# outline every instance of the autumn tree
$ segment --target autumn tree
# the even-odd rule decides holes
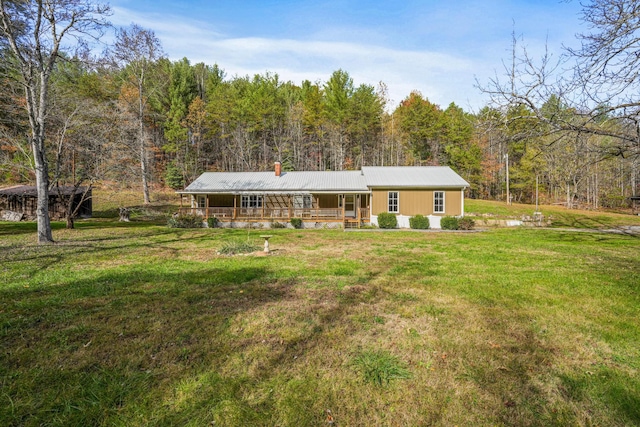
[[[5,182],[11,183],[29,179],[33,171],[29,145],[26,137],[29,133],[29,127],[28,118],[24,106],[24,92],[16,81],[10,75],[11,54],[8,49],[3,49],[0,45],[0,183]]]
[[[114,129],[117,125],[112,112],[112,100],[115,95],[109,85],[109,79],[102,78],[97,71],[88,69],[76,58],[59,63],[51,78],[51,106],[47,136],[52,145],[52,157],[53,169],[50,174],[51,191],[58,194],[61,200],[66,200],[66,215],[67,228],[74,228],[74,220],[83,202],[89,199],[94,183],[105,178],[105,163],[110,163],[107,141],[111,138]],[[62,187],[74,189],[63,196]]]
[[[26,1],[0,0],[0,43],[10,49],[12,58],[11,65],[15,73],[9,74],[15,77],[24,90],[25,104],[29,120],[29,140],[32,153],[38,197],[37,206],[37,215],[38,243],[53,243],[48,207],[49,193],[49,166],[47,157],[48,151],[46,136],[47,119],[49,108],[49,98],[50,78],[56,64],[67,45],[66,40],[76,40],[70,46],[77,49],[86,46],[87,40],[99,37],[103,28],[107,25],[105,18],[109,11],[108,6],[85,0],[30,0]]]
[[[137,146],[144,201],[145,205],[150,203],[149,177],[149,138],[145,124],[145,120],[150,96],[157,88],[159,81],[150,78],[154,63],[162,57],[163,53],[161,43],[152,31],[134,24],[127,28],[122,28],[117,31],[115,44],[111,53],[112,58],[121,69],[124,77],[123,86],[125,90],[129,88],[128,95],[122,98],[128,103],[136,118],[137,124]]]

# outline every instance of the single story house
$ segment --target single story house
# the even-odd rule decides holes
[[[205,172],[183,190],[178,192],[181,196],[181,212],[201,215],[206,218],[214,216],[225,226],[240,226],[253,222],[287,222],[292,218],[301,218],[305,227],[332,226],[338,225],[349,227],[370,224],[377,225],[377,216],[383,212],[389,212],[397,215],[399,227],[408,229],[410,217],[419,214],[429,216],[432,228],[439,228],[440,218],[444,216],[464,216],[464,190],[470,185],[449,167],[440,166],[400,167],[364,167],[357,171],[304,171],[284,172],[277,161],[274,172]],[[183,205],[186,196],[188,207]]]
[[[76,216],[83,217],[90,217],[92,214],[92,209],[91,190],[84,187],[80,187],[76,189],[72,186],[62,186],[53,188],[49,192],[49,214],[51,219],[57,220],[61,220],[65,218],[68,201],[73,195],[73,209],[80,205]],[[31,220],[36,218],[37,202],[37,190],[36,186],[19,185],[0,189],[0,210],[13,212],[22,215],[23,219]]]

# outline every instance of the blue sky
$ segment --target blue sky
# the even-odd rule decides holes
[[[576,46],[576,33],[589,31],[580,21],[579,1],[541,0],[488,1],[392,0],[315,0],[248,0],[189,0],[177,2],[161,0],[111,0],[114,15],[110,18],[114,25],[125,26],[135,23],[156,32],[169,59],[176,60],[186,57],[193,63],[219,64],[229,77],[262,74],[268,71],[297,84],[307,79],[313,82],[325,82],[336,69],[343,69],[350,74],[356,85],[365,83],[375,86],[381,81],[386,84],[392,108],[415,89],[433,102],[445,108],[451,101],[469,111],[474,111],[485,105],[486,99],[474,86],[477,79],[483,83],[496,74],[503,75],[503,61],[510,61],[512,32],[533,57],[539,57],[546,46],[557,58],[563,45]]]

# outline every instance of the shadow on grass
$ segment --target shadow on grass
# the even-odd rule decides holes
[[[506,316],[501,307],[485,307],[483,329],[491,339],[481,359],[469,363],[464,377],[471,380],[501,404],[495,415],[502,425],[520,425],[523,420],[536,420],[530,425],[559,426],[589,423],[600,424],[598,418],[585,417],[577,408],[586,408],[587,413],[594,401],[607,402],[606,419],[619,419],[619,425],[640,425],[640,381],[624,370],[606,368],[598,369],[594,367],[594,372],[585,372],[565,365],[565,354],[536,330],[535,321],[523,313],[510,311],[510,316]],[[551,375],[558,380],[553,387],[549,388],[548,379]]]
[[[634,237],[640,237],[640,226],[621,225],[618,220],[604,215],[598,216],[582,216],[568,213],[566,214],[556,214],[552,224],[553,227],[565,227],[578,229],[588,231],[588,230],[612,232],[613,233],[628,235]]]
[[[344,303],[329,306],[319,305],[293,316],[294,321],[304,323],[310,315],[316,319],[315,326],[294,337],[264,344],[260,336],[253,337],[242,329],[242,317],[264,309],[264,304],[281,303],[299,298],[294,291],[296,279],[282,279],[259,259],[256,264],[224,268],[205,268],[168,273],[148,271],[141,267],[124,271],[113,271],[58,286],[34,289],[17,288],[0,291],[0,338],[6,351],[0,352],[0,382],[4,385],[0,405],[11,410],[0,412],[0,425],[42,424],[67,425],[129,424],[141,412],[154,419],[140,423],[161,425],[189,423],[197,409],[214,406],[224,400],[235,404],[239,424],[268,424],[272,421],[270,407],[257,408],[246,401],[246,393],[278,369],[295,363],[296,357],[301,357],[325,342],[321,337],[343,322],[352,304],[370,297],[353,290],[344,290]],[[231,358],[238,360],[263,345],[272,346],[261,360],[256,373],[230,377],[219,373]],[[199,390],[184,391],[190,398],[181,404],[156,411],[164,399],[191,383],[198,383]]]
[[[84,257],[102,253],[112,253],[117,256],[142,248],[157,249],[165,249],[169,251],[177,252],[177,249],[166,246],[176,242],[189,243],[211,241],[211,236],[206,233],[194,235],[192,230],[159,229],[155,227],[151,228],[144,223],[141,227],[137,225],[131,228],[145,231],[136,231],[135,235],[125,234],[110,234],[103,233],[99,237],[78,235],[79,239],[73,240],[58,241],[56,244],[39,246],[35,244],[31,246],[18,245],[5,248],[0,257],[0,261],[8,265],[12,263],[25,263],[22,273],[34,278],[39,273],[48,269],[66,259],[77,259],[80,263]]]
[[[166,225],[166,219],[152,220],[135,220],[128,222],[120,222],[116,220],[99,218],[87,219],[76,220],[74,230],[79,231],[91,229],[124,228],[139,228],[156,227],[160,225]],[[28,221],[14,222],[0,221],[0,237],[5,236],[13,236],[27,234],[33,234],[35,243],[37,229],[37,223],[34,221]],[[51,227],[53,231],[66,230],[66,222],[56,221],[51,221]]]
[[[12,236],[26,234],[33,234],[35,240],[37,229],[37,225],[35,221],[9,222],[4,221],[0,221],[0,236]],[[51,222],[52,230],[64,229],[66,225],[61,222]]]
[[[44,424],[54,420],[53,425],[98,425],[121,411],[122,406],[134,401],[143,402],[152,390],[177,371],[186,371],[191,367],[223,357],[224,352],[233,350],[221,337],[228,337],[229,317],[269,302],[288,298],[289,286],[273,283],[262,283],[256,279],[270,275],[270,271],[263,267],[241,267],[228,269],[205,269],[193,272],[159,273],[138,269],[130,272],[113,272],[46,289],[25,289],[0,291],[0,334],[5,350],[0,355],[0,374],[3,390],[0,406],[11,409],[0,413],[0,425]]]
[[[576,401],[585,402],[590,401],[590,395],[596,395],[604,401],[610,409],[616,412],[617,418],[629,421],[634,425],[640,425],[640,380],[623,374],[619,371],[605,367],[601,367],[593,372],[583,372],[560,375],[561,383],[561,389],[566,398]]]

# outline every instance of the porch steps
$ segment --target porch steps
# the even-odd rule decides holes
[[[360,228],[360,221],[356,219],[345,219],[344,222],[344,229],[349,229]]]

